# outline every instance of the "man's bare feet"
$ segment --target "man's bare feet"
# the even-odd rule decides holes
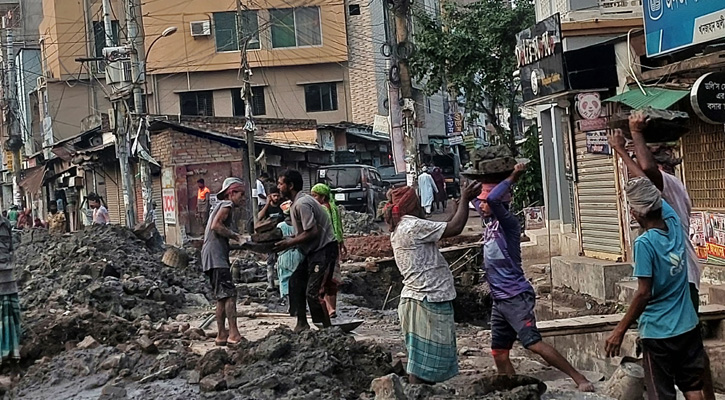
[[[594,385],[590,382],[588,380],[584,379],[584,381],[580,382],[576,382],[578,387],[579,392],[594,392],[595,390]]]
[[[310,328],[309,324],[300,324],[298,323],[293,330],[293,332],[297,333],[300,332],[307,330],[311,329]]]
[[[229,335],[228,331],[224,330],[225,331],[218,332],[217,336],[215,340],[215,345],[220,346],[226,346]]]

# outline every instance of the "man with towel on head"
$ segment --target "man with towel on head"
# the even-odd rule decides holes
[[[698,326],[699,320],[693,304],[690,300],[690,288],[688,282],[687,248],[684,241],[688,240],[681,228],[681,220],[671,206],[663,199],[660,191],[647,177],[641,176],[631,179],[625,188],[631,209],[631,213],[645,232],[635,239],[633,248],[634,264],[634,274],[638,282],[638,288],[627,312],[605,343],[605,350],[608,357],[618,357],[625,333],[636,320],[642,343],[647,394],[648,399],[676,399],[675,385],[681,390],[687,400],[704,399],[703,391],[706,377],[706,359],[701,335]]]
[[[392,233],[390,239],[396,263],[403,278],[403,284],[398,311],[408,355],[407,371],[411,383],[433,383],[445,381],[458,374],[454,316],[452,302],[456,296],[453,276],[446,261],[438,248],[437,243],[440,239],[460,235],[467,221],[469,212],[468,204],[480,191],[480,183],[462,184],[461,191],[463,198],[450,222],[437,222],[425,220],[425,212],[414,189],[410,187],[397,188],[388,192],[388,203],[384,209],[384,218]]]
[[[520,163],[515,166],[513,172],[508,178],[497,184],[484,184],[477,207],[485,222],[486,228],[483,239],[484,264],[485,276],[490,287],[493,300],[491,319],[492,340],[491,344],[492,352],[499,374],[512,376],[516,373],[508,355],[517,337],[525,348],[541,356],[546,362],[570,376],[576,383],[580,391],[590,392],[594,390],[593,385],[560,354],[552,347],[544,342],[536,326],[534,311],[536,294],[526,278],[522,267],[520,242],[521,232],[520,222],[509,209],[511,198],[511,186],[522,176],[526,169],[526,164]]]

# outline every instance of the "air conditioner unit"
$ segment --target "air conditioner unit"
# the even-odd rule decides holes
[[[190,26],[191,36],[194,37],[211,36],[211,26],[210,21],[206,20],[204,21],[194,21],[190,22]]]
[[[117,61],[108,64],[105,69],[106,79],[107,84],[115,84],[127,82],[129,83],[132,82],[131,63],[128,61]]]
[[[45,88],[47,82],[45,77],[43,76],[38,76],[36,82],[36,86],[38,89]]]

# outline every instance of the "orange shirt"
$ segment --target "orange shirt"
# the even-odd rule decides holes
[[[197,196],[198,200],[206,200],[207,196],[210,192],[209,188],[207,187],[202,188],[204,189],[198,189],[198,194]]]

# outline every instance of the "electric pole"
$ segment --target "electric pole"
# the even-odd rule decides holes
[[[246,134],[246,138],[248,157],[248,164],[250,188],[254,188],[254,184],[256,177],[256,162],[254,136],[256,128],[253,118],[251,82],[251,71],[248,60],[247,48],[251,37],[245,37],[243,33],[243,27],[242,23],[243,19],[241,0],[236,0],[237,14],[236,23],[238,43],[241,51],[241,66],[243,77],[244,87],[242,96],[244,100],[245,110],[245,124],[244,129]],[[258,220],[258,204],[254,189],[250,190],[252,217],[255,224]]]
[[[119,87],[113,87],[114,91],[111,101],[115,124],[113,128],[116,141],[116,154],[119,160],[119,164],[122,184],[123,199],[126,221],[126,226],[130,228],[134,228],[136,219],[135,210],[135,197],[133,189],[133,175],[129,163],[129,146],[128,137],[130,125],[128,121],[131,116],[126,112],[128,111],[123,98],[124,85],[122,81]],[[110,0],[103,0],[102,4],[104,17],[105,43],[107,47],[114,47],[112,25],[110,14],[111,7]],[[106,64],[107,74],[109,68],[123,69],[123,62],[117,62],[116,65]],[[126,16],[128,21],[129,16],[127,11]]]
[[[138,146],[148,150],[150,155],[150,141],[147,122],[145,118],[147,111],[144,90],[146,75],[146,64],[144,35],[140,0],[126,0],[126,17],[128,40],[131,47],[131,62],[132,82],[135,117],[131,120],[138,121]],[[149,161],[144,156],[139,156],[140,175],[142,186],[143,212],[143,219],[148,222],[152,220],[153,200],[151,171]]]
[[[393,53],[396,54],[397,61],[400,80],[400,97],[402,100],[402,128],[405,140],[405,159],[407,166],[407,184],[415,187],[418,169],[418,147],[417,134],[415,128],[415,102],[413,98],[413,91],[411,78],[409,70],[407,57],[410,52],[404,49],[410,49],[412,45],[409,41],[409,36],[408,27],[411,23],[411,13],[410,0],[394,0],[393,8],[395,21],[395,29],[397,44]]]
[[[13,188],[14,204],[18,199],[23,202],[23,191],[20,185],[21,175],[21,162],[20,151],[23,145],[18,116],[17,87],[15,65],[14,42],[14,36],[11,18],[5,15],[2,19],[2,25],[5,32],[5,43],[6,47],[5,60],[5,102],[7,109],[8,124],[7,125],[8,139],[6,143],[7,149],[11,151],[13,155],[13,165],[14,183]]]

